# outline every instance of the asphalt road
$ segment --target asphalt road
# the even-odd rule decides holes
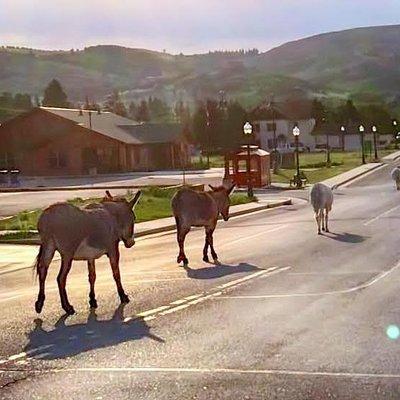
[[[189,234],[186,246],[191,266],[185,270],[175,264],[177,249],[174,233],[139,238],[134,248],[122,252],[122,278],[132,301],[123,309],[119,307],[116,292],[106,260],[98,261],[97,311],[90,313],[87,300],[88,290],[86,265],[80,262],[74,264],[68,283],[70,300],[77,311],[76,315],[65,319],[59,303],[55,280],[58,260],[50,267],[44,311],[39,321],[33,308],[37,289],[29,269],[0,274],[0,339],[1,399],[336,399],[400,399],[400,297],[400,253],[399,240],[400,197],[389,177],[390,166],[379,170],[350,186],[336,191],[329,235],[317,236],[311,207],[304,202],[278,209],[235,218],[218,226],[215,236],[215,243],[222,265],[216,266],[201,262],[203,231],[195,230]]]
[[[77,179],[69,178],[58,181],[54,179],[48,184],[59,187],[70,186],[76,187],[78,185],[84,189],[77,190],[51,190],[28,192],[6,192],[0,193],[0,218],[10,216],[22,211],[45,207],[56,202],[64,201],[78,197],[84,198],[97,197],[102,197],[104,194],[104,189],[95,188],[98,187],[113,186],[132,187],[152,185],[164,186],[169,185],[177,185],[182,183],[182,175],[178,173],[160,173],[162,172],[151,175],[136,177],[137,174],[132,174],[134,177],[119,178],[105,177],[92,178],[88,184],[89,179],[85,178]],[[189,171],[186,175],[186,182],[192,184],[200,183],[209,184],[220,184],[223,174],[223,170],[219,169],[212,169],[208,171],[195,172]],[[112,193],[118,195],[126,195],[127,189],[125,188],[113,189]]]

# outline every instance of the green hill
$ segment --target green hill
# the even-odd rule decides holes
[[[25,92],[41,95],[45,86],[53,78],[59,79],[71,100],[82,100],[87,96],[100,103],[113,89],[121,90],[126,100],[137,99],[151,95],[159,96],[171,102],[181,99],[189,101],[208,96],[216,96],[222,88],[229,96],[238,98],[248,105],[254,104],[273,92],[278,95],[289,95],[294,90],[306,94],[346,96],[350,93],[364,99],[380,96],[386,100],[399,102],[398,88],[400,83],[400,25],[362,28],[324,34],[287,43],[264,53],[248,52],[213,53],[187,56],[113,46],[96,46],[77,51],[42,51],[30,49],[0,48],[0,91]]]

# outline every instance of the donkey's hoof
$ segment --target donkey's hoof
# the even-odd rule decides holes
[[[330,233],[329,229],[326,229],[325,232]]]
[[[321,231],[318,231],[318,235],[321,235],[322,234]]]
[[[63,307],[63,308],[67,315],[71,315],[75,314],[75,312],[74,308],[70,305],[69,305],[65,307]]]
[[[206,256],[203,256],[203,261],[209,263],[210,262],[209,259],[208,255],[204,255]]]
[[[186,267],[188,266],[189,262],[187,258],[184,258],[183,261],[183,266]]]
[[[98,305],[96,299],[90,299],[89,302],[90,307],[95,309],[96,307],[97,309]]]
[[[216,258],[214,258],[214,261],[213,259],[215,265],[221,265],[220,261]]]
[[[128,304],[130,302],[129,298],[126,294],[122,294],[120,297],[121,304]]]
[[[35,309],[36,313],[40,314],[42,310],[44,303],[43,301],[39,301],[39,300],[35,302]]]

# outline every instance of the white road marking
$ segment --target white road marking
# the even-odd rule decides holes
[[[182,299],[179,299],[171,302],[167,305],[162,306],[136,314],[132,317],[128,317],[124,318],[123,322],[126,323],[133,320],[140,319],[147,321],[154,319],[159,316],[162,316],[174,313],[205,301],[222,295],[224,290],[228,290],[241,285],[248,281],[263,275],[270,275],[286,271],[289,267],[285,267],[281,268],[277,267],[270,267],[270,268],[263,270],[257,272],[212,288],[210,290],[197,294],[187,296]],[[29,353],[24,352],[19,354],[10,356],[6,359],[0,361],[0,365],[18,359],[26,357]]]
[[[399,208],[400,208],[400,205],[398,205],[384,212],[369,220],[364,223],[364,226],[368,226],[370,224],[387,215]]]
[[[304,377],[323,377],[361,379],[369,378],[380,379],[400,379],[400,373],[390,373],[346,372],[324,371],[285,370],[273,369],[247,369],[225,368],[199,368],[191,367],[187,368],[181,367],[79,367],[77,368],[67,368],[63,369],[59,368],[40,370],[40,372],[54,373],[79,372],[102,373],[155,373],[209,374],[265,375],[297,376]],[[21,372],[17,370],[0,370],[2,373]],[[35,372],[36,370],[29,369]]]
[[[314,297],[331,295],[346,294],[362,290],[371,286],[375,284],[379,281],[387,276],[394,271],[400,267],[400,260],[398,263],[388,270],[376,275],[376,276],[364,283],[356,286],[346,289],[331,291],[311,293],[301,293],[283,294],[261,295],[247,295],[225,296],[220,296],[219,299],[272,299],[276,298],[307,297]]]

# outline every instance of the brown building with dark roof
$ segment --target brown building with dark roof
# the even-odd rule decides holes
[[[109,112],[101,112],[84,110],[41,107],[20,115],[0,125],[0,168],[18,168],[23,175],[31,176],[64,175],[76,175],[169,169],[179,168],[183,162],[188,163],[188,146],[183,137],[181,124],[142,124]]]

